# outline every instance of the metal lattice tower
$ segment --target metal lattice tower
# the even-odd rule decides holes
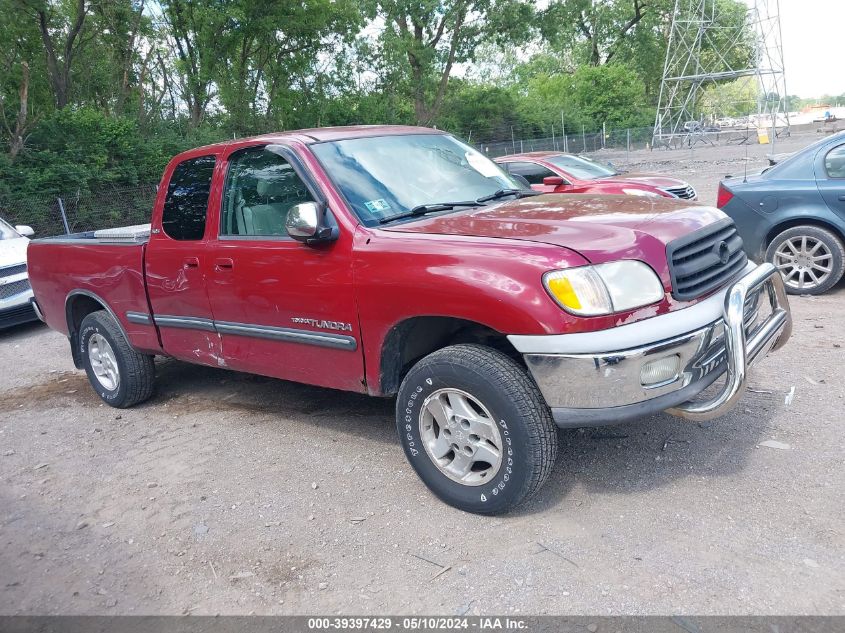
[[[676,0],[655,122],[653,146],[675,147],[692,145],[700,140],[711,140],[702,123],[700,99],[706,88],[715,87],[715,95],[726,83],[745,77],[755,77],[759,92],[755,112],[746,113],[755,116],[753,122],[746,125],[745,136],[733,137],[748,140],[750,126],[768,128],[773,138],[789,132],[789,124],[780,21],[779,0],[745,0],[749,6],[743,24],[725,24],[718,11],[718,0]],[[728,52],[737,47],[751,47],[750,64],[735,67]]]

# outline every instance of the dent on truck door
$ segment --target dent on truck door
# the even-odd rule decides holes
[[[297,203],[315,200],[319,193],[302,167],[263,147],[249,147],[235,152],[229,157],[217,228],[218,238],[211,241],[207,269],[208,289],[216,326],[223,340],[223,356],[228,367],[243,371],[352,391],[363,391],[363,359],[360,345],[353,291],[351,261],[351,235],[342,235],[334,243],[311,247],[288,237],[285,226],[288,211]]]
[[[154,221],[145,264],[149,296],[156,324],[159,329],[164,350],[173,357],[197,363],[217,366],[222,362],[220,339],[214,328],[211,306],[205,286],[204,269],[208,254],[208,244],[205,238],[205,233],[212,179],[216,161],[215,156],[203,156],[185,160],[176,166],[170,179],[160,219]]]

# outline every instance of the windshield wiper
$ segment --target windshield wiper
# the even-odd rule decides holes
[[[412,217],[420,216],[433,212],[450,210],[456,207],[473,207],[482,206],[482,201],[456,201],[452,202],[432,203],[418,205],[412,208],[407,212],[398,214],[379,219],[379,223],[383,224],[397,220]]]
[[[520,198],[530,196],[539,195],[542,193],[531,190],[507,188],[509,189],[500,189],[493,193],[485,196],[480,197],[474,200],[421,204],[412,208],[407,212],[386,217],[379,220],[380,225],[397,220],[424,215],[430,213],[449,210],[459,207],[477,207],[482,206],[487,202],[508,196],[515,195]]]
[[[531,190],[507,188],[509,189],[500,189],[491,194],[477,198],[474,202],[481,203],[499,199],[511,195],[515,195],[519,198],[532,196],[541,195],[541,192]]]

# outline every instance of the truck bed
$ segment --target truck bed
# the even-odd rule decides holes
[[[127,312],[150,313],[144,275],[144,261],[150,225],[146,225],[146,231],[134,227],[86,232],[34,240],[29,245],[27,255],[30,279],[37,304],[49,326],[68,335],[73,323],[73,304],[82,297],[82,301],[94,300],[108,306],[136,348],[161,353],[159,339],[154,326],[132,323],[126,317]]]
[[[82,232],[43,238],[32,241],[37,242],[64,243],[75,242],[88,243],[92,240],[102,243],[137,244],[145,244],[149,240],[151,224],[144,224]]]

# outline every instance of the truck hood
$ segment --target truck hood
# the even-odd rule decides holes
[[[21,264],[27,262],[27,247],[30,239],[23,237],[16,237],[18,238],[4,239],[0,240],[0,268]]]
[[[649,263],[661,274],[666,268],[665,248],[670,241],[727,216],[717,209],[677,199],[606,195],[547,194],[413,221],[384,228],[389,231],[525,240],[556,245],[576,251],[592,263],[599,263],[621,259],[640,259]]]

